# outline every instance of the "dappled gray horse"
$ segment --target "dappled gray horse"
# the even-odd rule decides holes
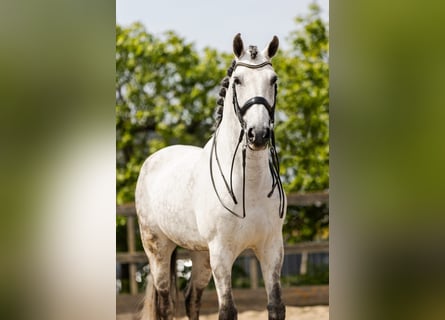
[[[262,52],[254,46],[245,49],[239,33],[233,40],[233,49],[236,57],[223,82],[220,94],[223,98],[219,100],[218,119],[215,132],[204,148],[180,145],[167,147],[151,155],[142,166],[136,188],[136,206],[144,249],[149,259],[150,271],[143,313],[144,319],[172,319],[174,314],[175,293],[175,248],[180,246],[192,251],[192,275],[186,291],[186,309],[189,319],[198,319],[202,292],[213,275],[219,302],[219,320],[237,319],[237,312],[232,294],[231,273],[233,263],[243,250],[251,248],[260,262],[267,294],[269,319],[280,320],[285,318],[285,307],[281,298],[280,275],[283,258],[282,228],[286,205],[286,199],[280,180],[278,158],[275,148],[274,119],[277,88],[277,77],[272,67],[271,58],[276,54],[279,42],[276,36]]]

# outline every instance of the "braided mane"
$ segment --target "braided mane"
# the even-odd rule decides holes
[[[230,67],[228,68],[227,72],[227,76],[222,79],[221,84],[221,88],[219,92],[219,98],[217,101],[217,106],[215,114],[215,118],[216,122],[215,121],[214,129],[218,128],[222,120],[224,104],[224,102],[227,90],[229,86],[229,84],[230,78],[233,72],[236,62],[237,61],[233,60]]]
[[[229,86],[229,81],[235,67],[236,61],[237,60],[233,60],[230,67],[228,68],[227,72],[227,76],[222,79],[221,84],[221,88],[219,92],[219,98],[217,101],[217,105],[218,105],[215,113],[215,117],[216,123],[215,121],[214,129],[218,128],[222,120],[224,103],[225,98],[227,90]],[[248,51],[250,54],[252,60],[255,60],[258,53],[258,51],[257,46],[254,46],[250,45]]]

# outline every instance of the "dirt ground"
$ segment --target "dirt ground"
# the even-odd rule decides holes
[[[329,306],[322,306],[300,307],[292,307],[286,306],[286,320],[329,320]],[[267,311],[245,311],[238,314],[238,320],[267,320]],[[126,314],[121,314],[117,315],[116,320],[136,320],[137,318],[135,314],[128,313]],[[200,320],[217,320],[218,318],[216,313],[211,315],[204,315],[200,316]],[[175,318],[178,320],[187,320],[187,317],[182,317],[180,318]]]
[[[300,307],[292,307],[286,306],[286,319],[293,320],[291,319],[300,320],[329,320],[329,306],[322,306]],[[238,314],[238,320],[267,320],[267,311],[259,312],[261,311],[246,311]],[[200,320],[218,320],[217,314],[212,315],[206,315],[200,316]],[[188,320],[184,316],[183,318],[179,318],[179,320]]]

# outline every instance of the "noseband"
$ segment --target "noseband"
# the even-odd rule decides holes
[[[274,117],[277,92],[277,83],[274,87],[274,101],[272,107],[264,97],[256,96],[249,99],[240,107],[238,102],[235,81],[232,85],[233,97],[233,106],[241,127],[239,138],[232,158],[230,174],[230,179],[228,182],[222,170],[217,151],[217,135],[218,131],[216,131],[214,137],[210,155],[210,172],[213,188],[222,206],[228,211],[235,216],[242,219],[246,217],[245,198],[245,174],[247,142],[247,135],[246,124],[244,120],[244,115],[250,107],[256,104],[262,105],[268,110],[271,133],[269,148],[270,155],[269,158],[269,168],[272,178],[272,182],[271,191],[266,195],[269,199],[274,192],[276,187],[278,186],[279,197],[280,201],[279,210],[279,217],[282,218],[284,214],[284,192],[280,176],[279,161],[275,146],[274,125]],[[242,147],[243,188],[242,197],[243,195],[243,211],[242,215],[238,214],[232,210],[222,201],[221,197],[216,188],[213,173],[213,155],[214,153],[220,174],[223,179],[226,188],[234,203],[237,204],[238,202],[233,190],[233,171],[235,158],[243,137],[245,142]],[[234,67],[234,71],[239,66],[255,69],[261,68],[267,65],[273,65],[267,61],[257,65],[248,64],[243,62],[237,62]]]

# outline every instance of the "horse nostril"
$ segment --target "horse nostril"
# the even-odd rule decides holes
[[[270,137],[270,128],[265,128],[265,131],[264,129],[262,137],[264,140],[268,140]]]
[[[271,136],[271,132],[270,128],[266,127],[264,127],[258,128],[252,127],[247,130],[247,138],[249,142],[249,143],[253,144],[257,146],[264,146],[269,140]]]
[[[253,128],[249,128],[247,134],[247,136],[250,142],[253,142],[255,139],[255,133]]]

